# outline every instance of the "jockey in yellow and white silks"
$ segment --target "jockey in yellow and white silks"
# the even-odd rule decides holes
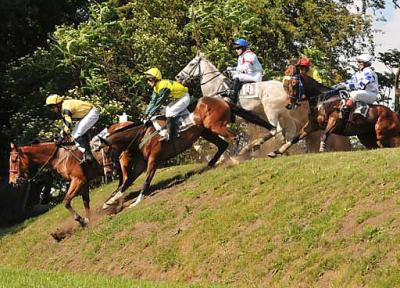
[[[241,82],[258,82],[262,81],[263,70],[261,65],[255,53],[249,49],[249,45],[246,39],[239,38],[235,40],[233,46],[235,50],[238,57],[237,67],[229,67],[227,70],[231,73],[234,80],[232,91],[230,97],[235,103],[240,90],[241,86]]]
[[[356,58],[358,69],[358,71],[352,75],[350,79],[344,82],[338,84],[334,86],[335,89],[340,90],[344,90],[344,89],[349,91],[350,97],[342,108],[341,111],[342,118],[346,118],[350,112],[354,101],[360,101],[364,102],[368,104],[373,104],[378,98],[378,93],[379,89],[378,82],[378,77],[377,75],[371,66],[372,65],[373,57],[368,54],[361,54]]]
[[[169,103],[166,107],[167,126],[168,134],[168,138],[171,139],[176,134],[175,123],[175,118],[189,106],[190,102],[190,96],[188,92],[188,88],[176,81],[162,79],[162,74],[158,68],[152,68],[144,73],[146,76],[148,85],[153,88],[153,91],[150,102],[145,112],[145,117],[150,118],[160,112],[161,108],[168,102],[171,97],[174,101]]]
[[[93,160],[88,140],[85,136],[86,132],[99,120],[99,113],[95,107],[91,103],[79,100],[71,99],[63,100],[65,98],[56,94],[52,94],[46,98],[46,105],[53,111],[60,114],[63,119],[64,125],[59,137],[55,142],[61,142],[64,137],[68,135],[71,135],[78,149],[84,153],[86,160]],[[80,120],[72,130],[73,120]]]

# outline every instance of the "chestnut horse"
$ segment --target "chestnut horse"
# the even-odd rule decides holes
[[[32,181],[38,175],[38,171],[33,177],[29,178],[30,171],[34,165],[40,167],[39,171],[47,167],[55,171],[65,179],[71,181],[68,190],[63,200],[64,205],[69,211],[76,221],[83,227],[88,224],[90,217],[89,180],[93,179],[101,174],[101,167],[96,163],[92,162],[89,169],[85,169],[80,165],[83,155],[76,147],[71,145],[59,147],[53,142],[45,142],[26,146],[19,147],[11,142],[9,179],[9,184],[19,184],[22,180]],[[71,201],[79,192],[82,196],[86,214],[86,218],[81,217],[71,206]]]
[[[291,99],[298,97],[304,97],[309,102],[310,108],[309,120],[299,133],[290,141],[281,146],[279,149],[269,154],[270,158],[285,152],[289,148],[312,132],[320,129],[324,131],[322,138],[320,151],[324,151],[325,143],[331,133],[348,136],[357,136],[362,144],[368,149],[390,147],[396,147],[400,145],[400,123],[399,116],[387,107],[382,105],[369,105],[369,110],[366,116],[356,115],[351,120],[346,123],[342,123],[343,119],[339,118],[339,110],[341,99],[338,92],[319,83],[305,74],[301,74],[296,66],[291,65],[285,70],[284,87]]]
[[[117,193],[113,195],[104,203],[103,208],[105,209],[117,202],[120,209],[124,201],[123,193],[129,186],[142,172],[146,170],[146,178],[139,195],[136,200],[130,207],[137,205],[142,199],[148,190],[153,177],[158,166],[161,162],[171,158],[191,147],[196,140],[201,136],[206,140],[216,145],[218,149],[216,153],[207,165],[213,167],[228,146],[228,143],[219,136],[232,140],[237,137],[227,126],[231,118],[231,109],[229,104],[220,98],[208,97],[201,97],[198,102],[193,112],[195,125],[181,133],[180,137],[167,141],[160,141],[160,137],[152,125],[146,125],[134,126],[127,129],[123,129],[110,135],[105,139],[106,145],[110,146],[113,151],[121,152],[120,161],[124,180]],[[166,122],[162,120],[158,122],[163,126]]]

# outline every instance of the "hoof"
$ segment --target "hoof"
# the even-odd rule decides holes
[[[104,210],[108,209],[111,205],[107,204],[107,202],[105,202],[104,204],[103,202],[102,209]]]
[[[266,155],[270,158],[276,158],[278,154],[275,152],[271,152]]]
[[[81,227],[86,227],[88,225],[89,221],[89,219],[87,218],[83,218],[79,216],[79,218],[78,216],[75,220],[79,223]]]

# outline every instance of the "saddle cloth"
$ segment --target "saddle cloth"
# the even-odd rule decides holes
[[[177,127],[177,132],[179,133],[187,130],[193,126],[195,125],[195,123],[193,113],[190,113],[186,108],[185,110],[178,114],[177,119],[176,117],[175,123]],[[165,125],[161,125],[158,120],[162,118],[165,119],[165,116],[155,115],[157,116],[152,117],[151,122],[152,120],[153,125],[157,132],[160,136],[161,141],[167,138],[167,131]]]
[[[97,151],[101,149],[100,148],[102,144],[100,138],[106,139],[107,138],[109,134],[108,132],[108,128],[104,128],[101,132],[94,136],[90,142],[90,146],[93,151]]]
[[[250,98],[258,98],[257,93],[257,83],[253,82],[251,83],[247,83],[243,84],[239,93],[239,98],[245,99]]]

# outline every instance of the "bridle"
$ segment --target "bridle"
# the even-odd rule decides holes
[[[297,99],[301,100],[303,95],[305,94],[304,84],[303,83],[301,75],[298,73],[294,74],[296,75],[290,76],[284,76],[283,80],[285,80],[292,81],[292,80],[296,81],[296,84],[291,86],[296,87],[296,95],[289,95],[289,97],[289,98],[297,100]],[[285,84],[285,81],[283,85],[285,90],[289,93],[289,84]]]
[[[187,72],[183,70],[180,72],[187,76],[187,80],[199,78],[200,80],[200,85],[204,85],[210,82],[222,74],[220,71],[213,71],[205,73],[202,73],[200,64],[203,59],[201,58],[203,57],[198,57],[198,58],[197,62],[193,66],[189,72]],[[217,74],[204,82],[201,82],[204,76],[210,74],[215,74],[213,73]],[[199,72],[197,76],[196,77],[194,71],[197,69],[197,67]]]
[[[35,180],[45,168],[48,164],[54,157],[58,151],[59,147],[58,148],[57,144],[55,149],[51,155],[46,161],[38,170],[33,177],[28,178],[26,179],[20,176],[21,172],[21,158],[20,151],[11,151],[10,154],[10,164],[9,173],[12,174],[16,174],[16,180],[20,178],[21,178],[29,182],[31,182]],[[17,159],[14,161],[12,160],[14,155],[15,158]]]

